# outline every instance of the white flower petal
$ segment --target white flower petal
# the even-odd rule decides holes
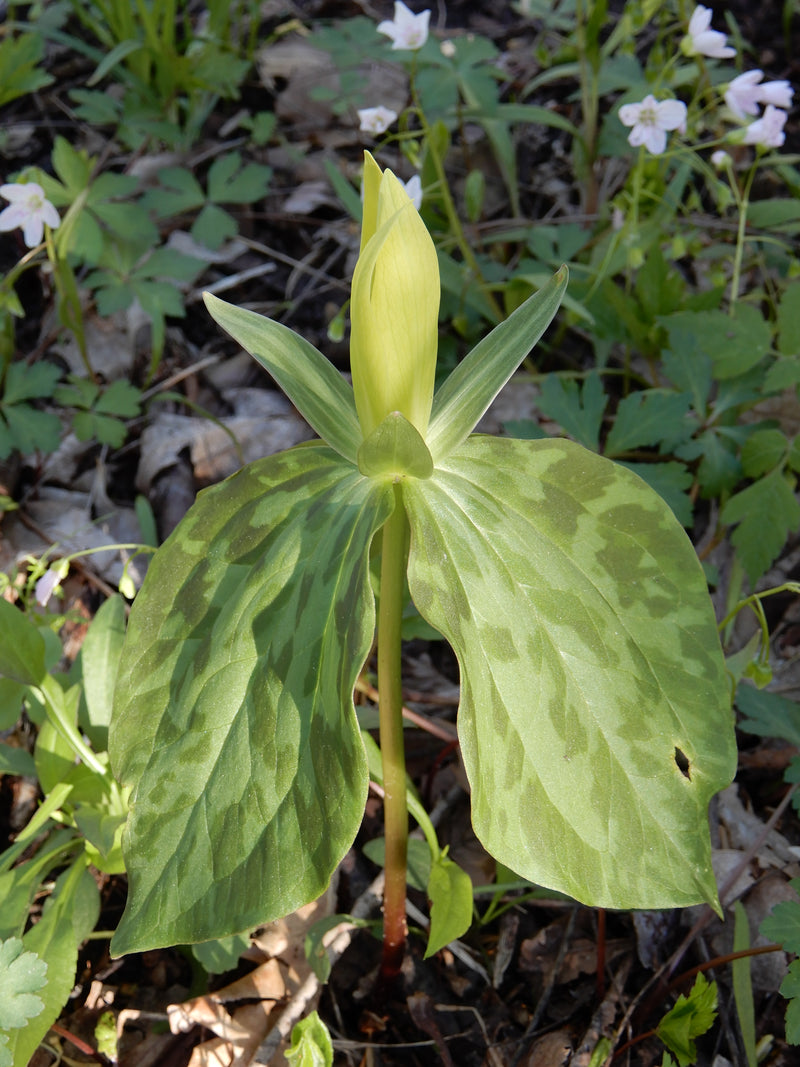
[[[657,124],[660,129],[669,131],[677,129],[685,123],[687,112],[686,106],[682,101],[674,100],[666,100],[656,104],[656,118]]]
[[[423,193],[421,179],[419,175],[415,173],[404,185],[406,193],[412,201],[418,211],[422,205]]]
[[[27,217],[26,211],[15,203],[4,209],[0,214],[0,231],[6,232],[16,228],[22,225]]]
[[[35,247],[42,242],[44,225],[40,215],[29,215],[22,225],[24,242],[30,248]]]
[[[688,30],[689,34],[694,38],[705,31],[709,27],[712,16],[712,12],[710,8],[701,5],[697,5],[694,10],[690,19]]]
[[[394,18],[391,22],[385,20],[378,24],[377,31],[390,37],[393,42],[392,46],[393,50],[417,50],[423,46],[428,38],[429,28],[430,10],[426,10],[416,15],[400,0],[396,0]]]
[[[758,101],[763,104],[771,104],[778,108],[789,109],[792,105],[794,90],[787,80],[766,82],[758,87]]]
[[[620,121],[626,126],[634,126],[638,121],[643,105],[639,103],[630,103],[620,107],[618,114]]]

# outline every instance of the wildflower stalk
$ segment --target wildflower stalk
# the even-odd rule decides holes
[[[399,484],[395,484],[395,509],[382,529],[382,553],[380,595],[378,619],[378,678],[380,745],[382,757],[384,800],[385,861],[384,928],[382,971],[384,980],[390,980],[400,972],[407,932],[405,907],[408,825],[405,760],[402,712],[401,650],[401,628],[404,586],[408,548],[408,525]]]
[[[754,164],[750,169],[744,184],[744,188],[740,191],[731,167],[729,168],[730,185],[736,199],[739,215],[729,303],[729,314],[734,314],[739,292],[749,201],[749,197],[755,174],[756,168]]]

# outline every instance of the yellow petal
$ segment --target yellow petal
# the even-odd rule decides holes
[[[365,151],[363,175],[363,207],[360,252],[363,252],[365,245],[377,230],[378,201],[382,177],[382,173],[379,166],[370,153]]]
[[[377,198],[365,179],[365,230],[371,225],[373,205],[375,230],[365,243],[354,272],[351,301],[351,366],[356,405],[363,433],[367,437],[391,411],[399,411],[425,436],[432,402],[438,337],[438,316],[440,285],[437,256],[431,237],[400,181],[388,170],[381,177]],[[369,199],[370,215],[366,210]]]

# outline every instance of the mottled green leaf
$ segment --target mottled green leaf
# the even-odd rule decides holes
[[[111,765],[123,783],[132,785],[132,812],[123,842],[130,883],[129,904],[113,942],[114,953],[226,936],[281,916],[319,896],[355,836],[363,814],[367,785],[367,764],[352,701],[353,686],[373,639],[374,607],[368,572],[368,544],[392,510],[393,486],[370,482],[323,444],[296,448],[250,465],[224,483],[205,491],[154,559],[132,609],[121,663],[110,736]]]
[[[693,482],[692,476],[684,464],[673,461],[652,463],[630,463],[626,462],[621,464],[643,479],[646,483],[660,495],[669,506],[682,526],[687,527],[692,525],[693,505],[688,491]]]
[[[449,456],[426,482],[409,481],[402,487],[412,531],[408,583],[420,613],[447,637],[459,657],[462,691],[458,725],[465,767],[471,784],[473,825],[486,848],[517,874],[591,904],[625,908],[661,908],[716,900],[706,816],[709,797],[732,779],[736,758],[728,688],[706,582],[690,542],[663,501],[632,473],[565,440],[534,441],[472,438]]]
[[[358,420],[352,388],[326,358],[313,346],[285,326],[251,311],[234,306],[206,292],[204,299],[210,315],[269,372],[312,427],[335,451],[355,464],[357,452],[363,438]]]

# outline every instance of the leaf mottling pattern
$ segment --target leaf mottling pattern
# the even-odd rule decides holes
[[[368,545],[392,509],[392,487],[368,481],[326,446],[317,443],[255,462],[221,485],[206,490],[155,558],[132,610],[116,695],[110,743],[113,767],[120,780],[133,786],[132,809],[123,843],[130,883],[129,904],[113,943],[115,953],[219,937],[281,916],[319,895],[352,841],[362,818],[367,788],[367,765],[352,702],[353,685],[373,638],[374,606],[368,571]]]
[[[594,905],[628,908],[671,907],[716,900],[706,816],[709,797],[731,780],[736,765],[733,726],[721,652],[705,579],[689,540],[661,498],[632,473],[565,440],[518,441],[472,437],[445,459],[426,483],[409,482],[403,490],[412,530],[409,579],[412,595],[422,615],[448,638],[459,659],[462,687],[458,734],[472,791],[473,824],[486,849],[520,875]],[[690,779],[675,764],[676,747],[689,759]]]

